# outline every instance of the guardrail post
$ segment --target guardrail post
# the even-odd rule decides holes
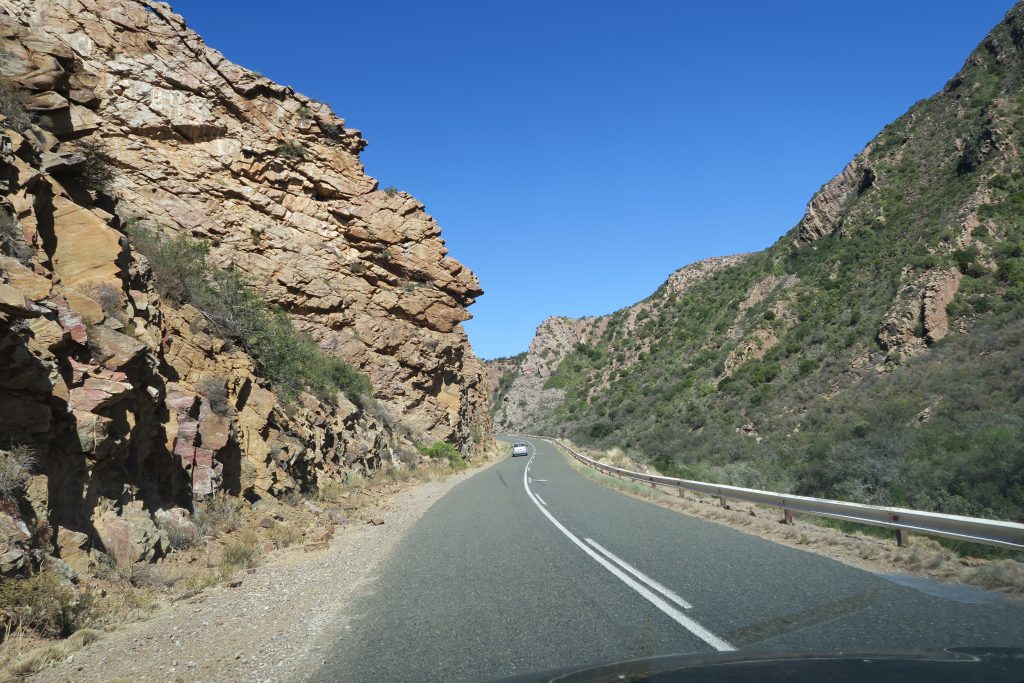
[[[729,505],[728,504],[725,496],[719,496],[720,506],[725,509],[729,509]]]
[[[910,533],[908,529],[902,528],[896,528],[896,537],[897,543],[899,547],[906,547],[909,543],[909,539]]]
[[[651,488],[653,489],[657,489],[656,483],[652,481],[650,483]]]
[[[683,488],[682,487],[678,487],[677,491],[678,493],[678,497],[682,499],[686,498],[685,497],[685,492]]]
[[[784,517],[782,523],[789,525],[793,525],[795,522],[794,513],[788,509],[783,509]]]

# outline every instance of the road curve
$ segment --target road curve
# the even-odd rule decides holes
[[[419,520],[357,605],[351,629],[339,634],[323,667],[309,678],[315,681],[480,681],[514,676],[571,665],[600,663],[654,655],[724,651],[865,650],[1024,645],[1024,602],[979,590],[914,579],[911,586],[638,500],[597,485],[576,472],[550,442],[522,437],[530,445],[531,457],[507,458],[455,487]]]

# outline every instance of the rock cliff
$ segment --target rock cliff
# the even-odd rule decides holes
[[[327,351],[345,358],[371,376],[375,395],[412,427],[430,437],[468,444],[471,424],[483,418],[482,370],[459,323],[470,316],[466,309],[482,291],[473,273],[448,256],[439,227],[420,202],[400,191],[382,191],[364,171],[357,155],[366,143],[326,106],[234,64],[206,45],[165,3],[104,0],[66,3],[24,0],[10,3],[5,30],[10,52],[6,73],[31,93],[29,107],[69,151],[82,141],[116,169],[112,192],[120,218],[143,218],[171,231],[209,239],[214,263],[238,267],[268,300],[280,306]]]
[[[365,142],[326,106],[232,63],[210,48],[165,4],[129,0],[13,1],[0,4],[0,321],[0,465],[28,475],[0,491],[0,571],[16,574],[45,555],[71,557],[86,547],[126,548],[132,560],[154,559],[168,543],[152,518],[185,515],[193,503],[219,491],[252,499],[320,487],[348,469],[416,457],[416,444],[447,440],[468,456],[489,439],[490,427],[483,366],[474,356],[460,323],[481,290],[473,274],[448,256],[437,224],[417,200],[400,191],[380,190],[357,158]],[[289,386],[287,401],[245,345],[224,336],[206,311],[161,295],[152,264],[129,237],[132,225],[165,239],[206,245],[209,272],[237,273],[272,315],[278,308],[327,355],[343,359],[369,377],[373,396],[317,395]]]

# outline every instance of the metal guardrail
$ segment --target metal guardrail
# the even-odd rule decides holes
[[[801,496],[645,474],[604,464],[577,452],[557,439],[551,439],[581,462],[606,473],[648,483],[677,488],[680,496],[687,491],[718,497],[722,506],[727,506],[726,500],[738,500],[782,509],[785,523],[792,523],[794,512],[895,529],[899,545],[905,545],[910,532],[939,536],[964,541],[998,546],[1015,550],[1024,550],[1024,524],[898,508],[869,505]]]

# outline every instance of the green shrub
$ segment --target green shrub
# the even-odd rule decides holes
[[[77,182],[88,189],[105,194],[110,194],[115,177],[114,167],[110,159],[100,144],[89,139],[79,141],[72,148],[83,155],[85,159],[83,164],[68,173]]]
[[[276,154],[283,157],[301,159],[305,158],[307,151],[300,143],[281,143],[276,149]]]
[[[418,450],[424,455],[436,459],[447,460],[452,466],[457,468],[465,466],[465,462],[457,448],[451,444],[443,441],[436,441],[430,446],[417,446]]]
[[[354,402],[372,390],[368,378],[341,359],[325,354],[309,336],[297,330],[284,311],[268,305],[257,291],[249,286],[240,272],[234,269],[216,269],[207,262],[208,244],[182,236],[164,238],[136,222],[126,226],[135,248],[149,259],[154,276],[154,285],[160,294],[178,304],[190,303],[202,312],[216,334],[236,342],[253,358],[258,370],[272,382],[283,400],[292,401],[300,390],[308,390],[326,403],[335,403],[337,392],[342,391]]]
[[[381,189],[382,192],[389,196],[394,196],[399,193],[399,189],[394,186],[388,186]]]
[[[811,373],[817,368],[819,364],[817,360],[812,358],[805,358],[800,361],[798,368],[799,375],[806,375]]]

